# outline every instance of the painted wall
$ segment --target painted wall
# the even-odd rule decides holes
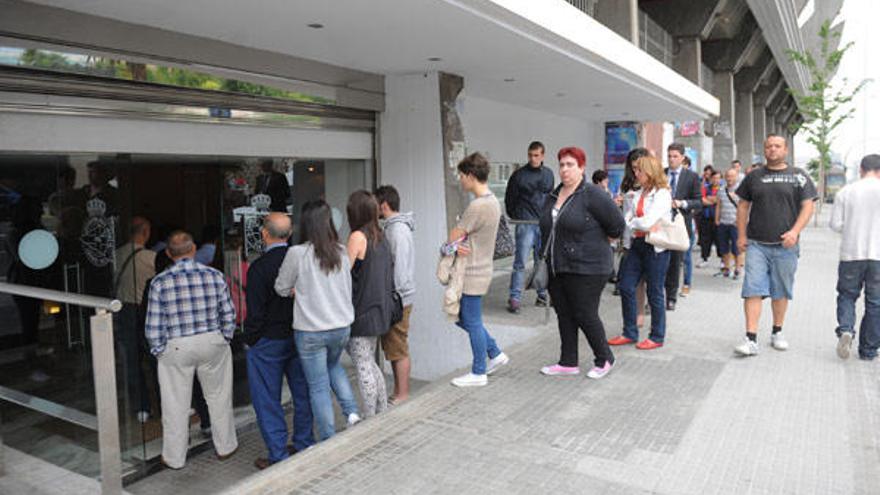
[[[559,149],[566,146],[578,146],[584,148],[588,156],[587,165],[589,173],[603,167],[602,161],[604,153],[603,123],[586,120],[579,120],[486,99],[467,96],[467,80],[465,86],[465,98],[462,107],[462,118],[469,152],[475,151],[488,152],[491,162],[511,162],[523,164],[527,161],[527,147],[530,142],[536,140],[543,142],[546,148],[546,163],[556,172],[557,165],[556,154]]]

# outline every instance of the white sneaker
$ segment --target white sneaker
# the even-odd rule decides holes
[[[613,363],[607,360],[603,367],[598,367],[594,366],[587,374],[587,377],[593,379],[601,379],[611,371],[613,367]]]
[[[837,351],[837,355],[842,359],[848,359],[850,355],[850,349],[853,337],[853,333],[846,331],[842,331],[838,339]]]
[[[468,374],[458,377],[452,380],[451,384],[458,387],[473,387],[484,386],[488,384],[487,375],[476,375],[472,373],[468,373]]]
[[[782,332],[780,332],[771,335],[771,346],[775,349],[780,351],[784,351],[788,349],[789,345],[787,341],[783,336]]]
[[[149,411],[141,410],[142,411],[138,411],[136,415],[138,422],[142,424],[146,423],[149,419],[150,415]]]
[[[738,354],[744,356],[754,356],[758,354],[759,348],[757,342],[753,341],[747,337],[743,337],[743,341],[733,349]]]
[[[497,371],[501,367],[509,363],[510,359],[506,354],[502,352],[494,358],[490,359],[488,362],[486,374],[490,375]]]
[[[705,267],[708,266],[708,261],[700,261],[696,263],[695,267],[700,269]]]
[[[347,420],[347,426],[351,427],[360,422],[361,422],[361,417],[356,413],[352,413],[348,415]]]

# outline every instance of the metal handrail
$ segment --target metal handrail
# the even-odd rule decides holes
[[[95,309],[95,315],[90,318],[90,328],[96,411],[96,422],[98,437],[102,494],[117,495],[122,493],[121,452],[117,399],[113,320],[112,313],[122,309],[122,304],[119,300],[96,297],[16,284],[0,282],[0,293],[46,300]],[[5,389],[0,391],[0,398],[41,412],[81,426],[93,427],[91,416],[84,413],[78,414],[69,411],[64,413],[52,414],[46,412],[48,401],[38,399],[23,393],[3,393],[11,391]],[[0,435],[0,477],[5,474],[2,435]]]
[[[121,310],[123,305],[119,300],[66,292],[23,285],[0,282],[0,293],[4,293],[26,297],[53,301],[80,306],[104,310],[112,312],[117,312]]]

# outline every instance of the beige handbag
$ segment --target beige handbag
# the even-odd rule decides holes
[[[690,247],[690,241],[684,220],[684,215],[680,214],[674,214],[674,218],[671,222],[663,218],[658,222],[659,228],[655,231],[649,232],[646,238],[646,242],[652,245],[666,250],[679,251],[687,251]]]

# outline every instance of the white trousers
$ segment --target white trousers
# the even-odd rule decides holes
[[[238,447],[234,423],[232,395],[233,373],[231,348],[220,332],[211,332],[169,340],[165,350],[158,358],[158,376],[160,388],[163,432],[162,458],[172,468],[184,467],[189,441],[190,413],[194,375],[198,376],[210,414],[213,441],[217,455],[227,455]]]

